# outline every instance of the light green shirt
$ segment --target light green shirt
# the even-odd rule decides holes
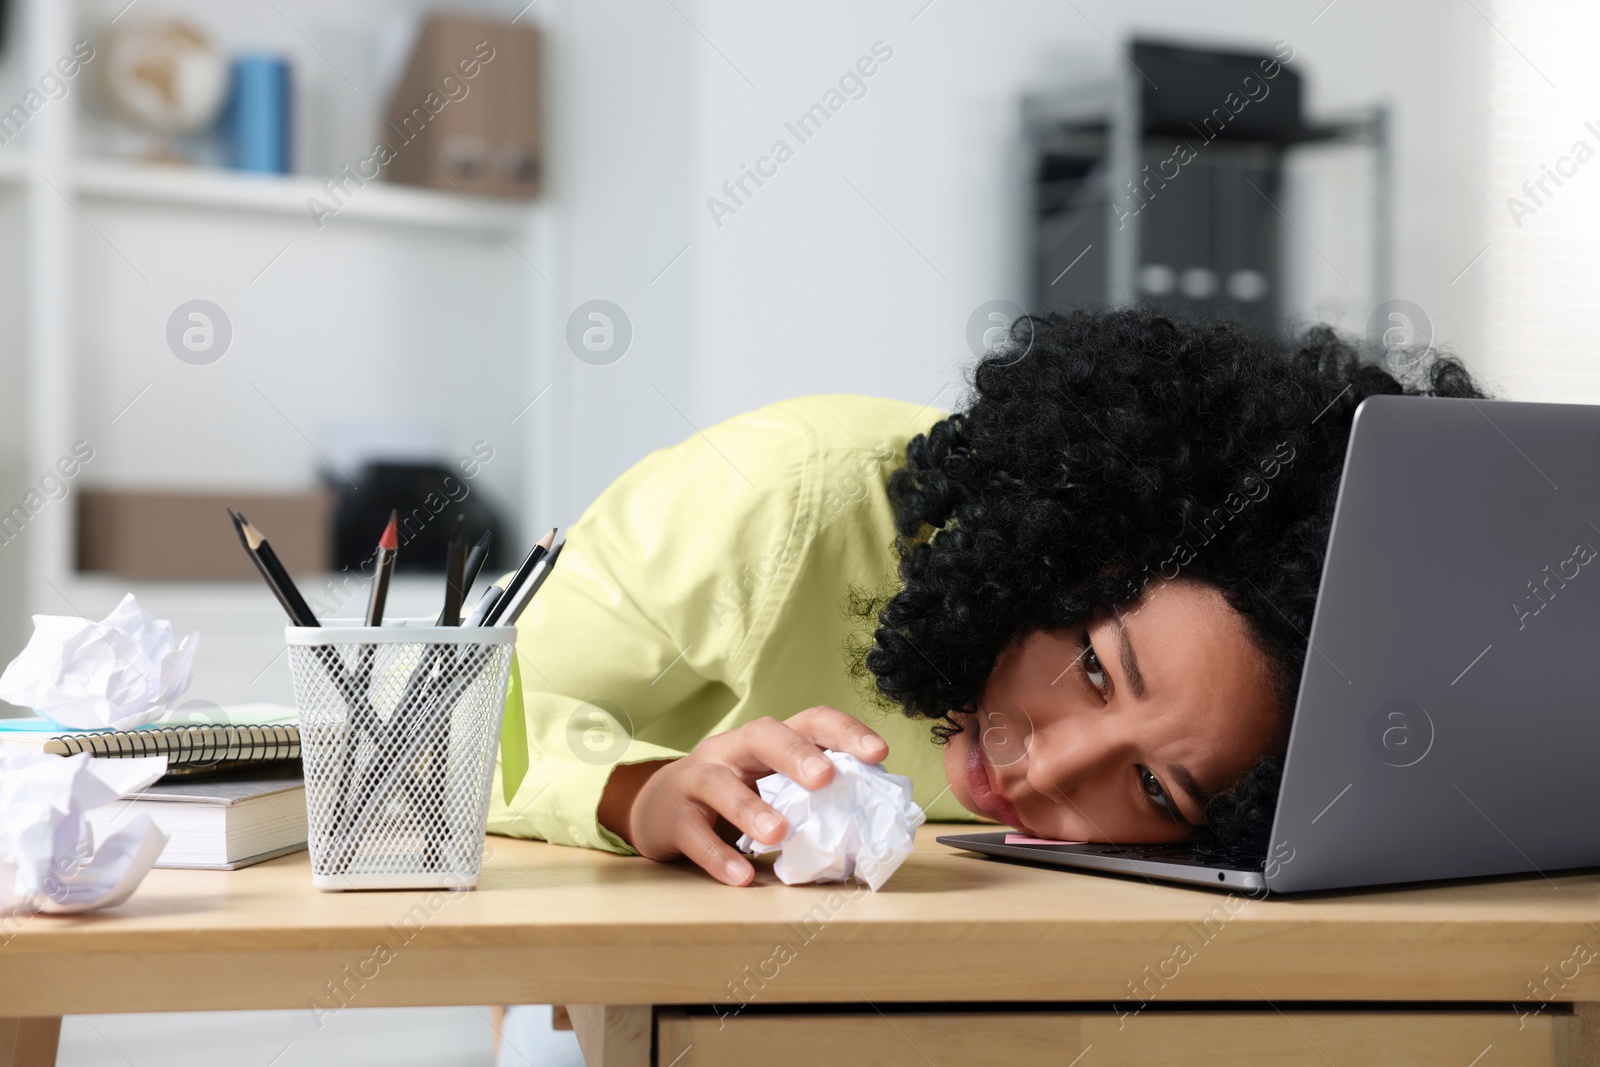
[[[850,671],[846,641],[870,629],[845,609],[851,587],[878,594],[897,586],[893,517],[884,489],[888,475],[904,462],[906,443],[945,413],[895,401],[837,394],[788,400],[736,417],[647,456],[603,492],[571,528],[559,564],[519,622],[517,676],[508,703],[488,822],[489,831],[625,853],[634,850],[597,822],[597,806],[613,766],[682,756],[707,737],[767,715],[783,719],[816,704],[840,708],[872,726],[891,746],[885,767],[910,777],[930,820],[973,820],[949,792],[929,723],[883,706]],[[502,776],[514,786],[509,799],[503,794]]]

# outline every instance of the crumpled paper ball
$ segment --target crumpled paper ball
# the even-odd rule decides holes
[[[0,746],[0,908],[7,912],[71,913],[118,905],[128,898],[158,858],[168,839],[146,815],[139,815],[97,844],[85,813],[147,786],[166,772],[166,756],[97,760],[84,753],[64,758],[28,748]]]
[[[190,667],[200,637],[196,632],[177,642],[171,623],[150,616],[129,593],[105,619],[95,622],[77,617],[33,615],[35,630],[26,647],[0,676],[0,699],[29,708],[63,727],[86,729],[103,728],[128,729],[154,721],[188,688]]]
[[[736,844],[741,851],[757,855],[779,850],[773,870],[786,885],[842,881],[855,876],[877,891],[913,851],[914,831],[926,820],[923,811],[913,800],[912,780],[845,753],[826,751],[835,768],[834,779],[815,792],[778,773],[765,776],[756,782],[761,796],[785,818],[790,829],[781,844],[767,845],[743,834]]]

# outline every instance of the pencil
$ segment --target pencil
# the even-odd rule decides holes
[[[458,626],[460,622],[460,613],[465,591],[463,587],[466,565],[466,547],[464,523],[464,516],[459,515],[448,544],[446,567],[446,587],[444,605],[435,625],[442,626]]]
[[[513,577],[505,587],[505,592],[490,611],[483,624],[487,626],[497,625],[506,608],[515,598],[519,589],[527,582],[540,559],[547,553],[553,543],[557,531],[553,528],[533,546]]]
[[[565,544],[565,540],[557,546],[541,561],[541,565],[525,585],[524,591],[501,616],[501,624],[514,625],[550,574]]]
[[[229,509],[239,537],[247,552],[295,625],[315,627],[320,624],[264,536],[244,516]]]
[[[381,625],[390,581],[397,557],[398,547],[397,512],[392,510],[390,518],[380,538],[376,554],[373,581],[369,596],[365,625],[373,627]]]

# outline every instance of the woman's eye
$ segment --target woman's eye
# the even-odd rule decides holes
[[[1085,675],[1092,685],[1105,696],[1108,685],[1105,671],[1092,644],[1086,641],[1083,657],[1083,665]]]
[[[1143,790],[1158,812],[1176,821],[1179,817],[1176,809],[1160,781],[1147,767],[1137,766],[1137,770]]]

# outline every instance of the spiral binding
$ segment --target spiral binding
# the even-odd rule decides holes
[[[56,736],[45,742],[45,752],[70,756],[84,751],[97,758],[118,758],[165,755],[171,764],[213,764],[221,762],[260,762],[300,758],[300,735],[295,725],[250,726],[213,726],[197,725]]]

